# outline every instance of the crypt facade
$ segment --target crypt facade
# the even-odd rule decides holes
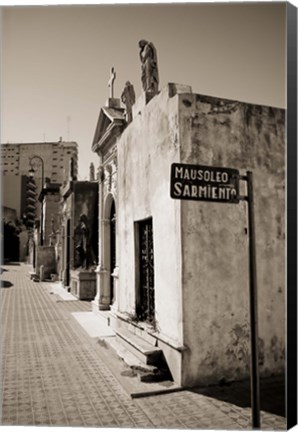
[[[125,106],[111,92],[107,104],[101,108],[92,147],[99,157],[99,264],[97,268],[97,294],[93,304],[93,310],[110,310],[109,322],[119,339],[133,345],[140,339],[162,353],[175,382],[187,386],[216,383],[223,379],[234,380],[249,377],[250,346],[248,236],[247,203],[241,200],[238,204],[209,202],[170,198],[171,165],[175,163],[235,168],[243,175],[249,170],[254,174],[259,330],[259,364],[261,376],[284,373],[285,358],[285,110],[277,108],[256,105],[193,93],[190,86],[170,83],[160,90],[156,84],[156,75],[143,60],[143,74],[153,73],[154,80],[143,77],[143,92],[136,100],[130,82],[126,83],[121,99]],[[245,182],[241,182],[240,194],[246,195]],[[189,195],[178,186],[179,193]]]
[[[63,283],[64,287],[68,289],[71,293],[80,299],[85,300],[90,300],[94,299],[96,292],[96,280],[95,269],[97,264],[98,222],[98,183],[94,177],[94,168],[92,164],[90,171],[90,176],[89,181],[78,181],[71,168],[69,181],[61,190],[61,226],[56,247],[59,266],[59,276]]]

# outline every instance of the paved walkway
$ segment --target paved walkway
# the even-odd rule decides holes
[[[1,325],[2,425],[39,425],[142,428],[233,429],[251,429],[251,409],[238,406],[193,390],[187,390],[135,399],[131,398],[117,375],[115,359],[108,361],[106,348],[86,332],[75,317],[92,309],[90,303],[59,296],[59,290],[52,289],[50,284],[32,282],[28,276],[29,265],[2,265],[1,308]],[[286,426],[284,417],[262,412],[262,430],[284,430]],[[121,378],[129,380],[129,376]]]

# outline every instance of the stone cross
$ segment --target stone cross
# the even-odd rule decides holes
[[[109,98],[113,98],[114,96],[114,83],[116,76],[116,72],[114,71],[114,67],[112,67],[111,70],[111,74],[110,78],[108,82],[109,92]]]

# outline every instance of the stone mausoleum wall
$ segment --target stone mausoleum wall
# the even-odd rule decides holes
[[[265,375],[284,371],[285,347],[285,133],[285,110],[194,95],[179,95],[179,140],[181,144],[180,162],[213,166],[236,168],[244,175],[249,170],[253,172],[258,296],[260,374]],[[249,375],[250,359],[250,343],[248,249],[248,230],[247,203],[242,201],[238,204],[228,204],[209,202],[183,201],[181,216],[183,263],[183,324],[184,344],[191,349],[185,352],[183,381],[187,383],[200,382],[215,382],[224,377],[228,379],[238,379]],[[241,193],[246,195],[246,183],[241,181]]]
[[[92,241],[93,249],[95,256],[97,256],[98,244],[98,182],[78,181],[73,183],[73,193],[72,198],[73,202],[72,215],[72,224],[74,231],[79,223],[80,217],[83,214],[87,215],[89,226],[92,232]],[[75,253],[75,248],[73,248],[73,253]]]
[[[56,274],[56,263],[55,250],[54,246],[37,246],[36,260],[36,264],[35,269],[37,275],[39,276],[41,280],[50,279],[52,274]]]
[[[44,225],[43,229],[44,239],[44,245],[50,245],[50,236],[52,233],[52,229],[57,230],[59,226],[60,219],[59,216],[60,202],[61,198],[59,194],[49,194],[45,195],[44,202]]]
[[[217,382],[221,379],[240,379],[249,375],[249,344],[248,227],[246,203],[230,204],[175,200],[170,197],[170,175],[172,162],[238,168],[242,174],[251,169],[254,178],[259,317],[260,370],[262,375],[282,372],[284,368],[285,344],[285,228],[284,215],[285,161],[284,110],[235,102],[193,94],[181,86],[179,95],[172,84],[165,88],[146,105],[137,100],[133,121],[123,133],[118,143],[118,200],[117,229],[119,240],[119,287],[117,298],[119,311],[134,314],[137,293],[135,234],[134,223],[149,217],[153,219],[155,301],[156,328],[161,341],[168,341],[164,353],[176,382],[185,385]],[[241,193],[245,194],[245,183],[241,182]]]
[[[119,252],[119,288],[117,294],[118,307],[120,312],[135,313],[136,297],[136,276],[138,269],[135,246],[136,236],[134,223],[152,216],[153,226],[155,297],[155,310],[156,326],[160,334],[173,345],[178,347],[183,344],[183,325],[181,281],[182,277],[181,242],[181,216],[180,207],[175,201],[170,199],[170,168],[172,161],[179,159],[179,147],[176,141],[178,134],[178,107],[176,98],[168,98],[167,88],[165,92],[154,98],[144,107],[143,99],[139,101],[141,110],[135,107],[136,114],[133,121],[122,134],[118,144],[118,196],[117,225]],[[175,381],[180,382],[180,366],[175,374]]]

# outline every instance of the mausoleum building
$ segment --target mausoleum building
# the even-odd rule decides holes
[[[94,310],[110,310],[110,323],[120,341],[136,346],[140,339],[162,354],[176,383],[186,386],[215,383],[222,379],[235,380],[248,377],[250,372],[249,263],[249,243],[247,201],[243,200],[198,200],[198,193],[209,194],[211,199],[227,192],[225,168],[238,170],[244,177],[249,170],[253,173],[258,293],[259,364],[261,376],[283,373],[285,363],[285,110],[195,94],[189,85],[168,84],[159,92],[145,91],[131,107],[121,108],[120,100],[113,98],[101,109],[92,148],[100,157],[99,196],[99,264],[97,270],[97,293],[93,306]],[[176,188],[176,196],[171,196],[171,171],[173,163],[209,167],[209,180],[222,182],[218,190],[201,191],[184,188],[184,178]],[[239,190],[231,193],[231,198],[247,196],[246,181],[239,179]],[[183,176],[201,175],[198,171],[189,172]],[[213,174],[216,166],[221,174]]]
[[[60,277],[65,287],[73,294],[80,299],[85,300],[93,300],[96,294],[95,275],[94,271],[97,264],[98,224],[98,185],[97,181],[79,181],[71,177],[69,182],[61,191],[62,198],[61,209],[61,226],[59,242],[61,243],[59,260],[61,261],[60,268]]]

